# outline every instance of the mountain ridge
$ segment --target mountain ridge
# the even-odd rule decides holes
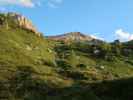
[[[90,35],[86,35],[80,32],[70,32],[68,33],[67,33],[59,35],[51,36],[47,36],[48,39],[59,41],[66,41],[64,42],[73,41],[77,41],[75,42],[82,41],[89,41],[96,40],[103,41],[95,37]]]

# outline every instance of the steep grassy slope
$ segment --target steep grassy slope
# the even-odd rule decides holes
[[[68,84],[72,82],[70,79],[70,82],[66,80],[60,75],[57,72],[54,67],[56,66],[55,59],[55,53],[52,49],[51,45],[48,40],[44,39],[44,37],[42,36],[37,36],[35,33],[17,26],[17,24],[11,19],[4,15],[1,15],[2,19],[2,24],[0,26],[0,99],[18,100],[26,98],[33,100],[33,99],[38,100],[36,98],[44,99],[47,95],[47,91],[50,91],[49,87],[50,88],[58,86],[61,87],[65,85],[70,85]],[[35,95],[36,93],[35,97],[31,97]],[[38,93],[35,92],[38,90]]]
[[[128,55],[123,54],[124,47],[120,45],[116,45],[114,49],[114,45],[106,43],[95,45],[92,46],[90,42],[82,42],[65,44],[64,42],[53,41],[48,39],[46,39],[42,36],[37,36],[35,33],[17,26],[17,24],[9,17],[2,14],[1,13],[0,18],[2,22],[0,26],[0,99],[3,100],[131,100],[132,96],[133,88],[132,84],[133,82],[131,77],[133,77],[133,67],[132,58]],[[94,53],[95,50],[100,50],[99,54]],[[132,49],[129,50],[132,52]]]

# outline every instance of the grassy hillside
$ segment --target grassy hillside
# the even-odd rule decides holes
[[[0,26],[0,99],[3,100],[131,100],[132,96],[133,88],[132,84],[133,80],[131,77],[133,77],[133,63],[131,53],[132,55],[132,48],[126,48],[130,46],[129,45],[116,41],[113,43],[108,43],[104,42],[96,45],[91,42],[77,42],[79,43],[72,42],[68,44],[60,41],[53,41],[46,38],[42,36],[37,36],[35,33],[17,26],[17,24],[9,17],[2,14],[1,13],[0,18],[1,25]]]

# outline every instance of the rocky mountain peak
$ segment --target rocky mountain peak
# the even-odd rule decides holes
[[[51,36],[47,37],[50,39],[56,40],[69,41],[90,41],[94,39],[93,37],[86,35],[80,32],[69,32],[71,33],[66,33],[61,35]]]
[[[36,35],[40,36],[41,35],[31,21],[24,16],[20,14],[16,13],[15,13],[9,12],[11,13],[6,14],[13,19],[18,25],[18,26],[31,31],[35,33]]]

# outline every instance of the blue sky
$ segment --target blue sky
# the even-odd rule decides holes
[[[93,35],[99,38],[103,38],[107,41],[111,41],[116,39],[120,39],[122,41],[132,40],[133,38],[133,0],[0,0],[0,10],[3,11],[10,11],[17,12],[21,13],[27,17],[32,20],[32,21],[36,26],[40,32],[44,33],[44,35],[51,35],[62,34],[68,32],[80,32]]]

